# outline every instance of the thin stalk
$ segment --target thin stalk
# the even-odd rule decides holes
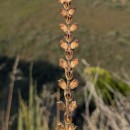
[[[11,108],[12,100],[13,90],[14,88],[15,78],[16,80],[15,75],[16,74],[19,61],[19,56],[17,56],[14,64],[12,72],[10,76],[10,80],[9,91],[8,99],[7,110],[5,118],[5,130],[8,130],[9,128],[9,121]]]

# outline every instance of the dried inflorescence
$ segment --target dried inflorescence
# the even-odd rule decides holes
[[[64,90],[65,103],[61,101],[57,102],[57,106],[60,110],[64,112],[64,122],[66,123],[62,124],[61,121],[58,125],[58,130],[75,130],[76,128],[76,127],[72,122],[72,114],[76,108],[77,106],[76,101],[73,101],[72,99],[72,95],[71,90],[76,88],[78,86],[79,82],[77,79],[73,79],[73,69],[77,66],[79,61],[78,60],[77,58],[73,58],[74,56],[74,50],[79,46],[79,42],[77,39],[73,39],[72,34],[72,33],[78,29],[78,25],[76,23],[72,24],[72,19],[74,12],[75,14],[76,8],[72,7],[71,6],[71,0],[59,0],[59,2],[63,5],[63,9],[60,9],[60,13],[65,19],[66,24],[62,23],[59,25],[61,29],[65,34],[64,36],[64,40],[61,40],[60,43],[60,47],[65,50],[65,55],[66,59],[60,58],[59,61],[59,66],[65,70],[65,72],[66,82],[64,79],[60,79],[58,82],[59,87]]]

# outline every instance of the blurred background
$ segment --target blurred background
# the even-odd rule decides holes
[[[4,130],[7,105],[9,91],[11,80],[10,76],[13,68],[16,56],[19,55],[20,59],[15,76],[15,80],[9,127],[10,130],[50,130],[55,127],[59,119],[59,115],[56,108],[56,100],[60,100],[57,95],[61,94],[61,99],[63,99],[63,92],[58,89],[57,80],[64,77],[64,71],[58,66],[58,59],[64,56],[64,52],[59,45],[59,41],[63,38],[64,34],[59,28],[59,24],[64,22],[64,18],[59,15],[58,10],[63,7],[57,1],[53,0],[0,0],[0,130]],[[80,43],[79,47],[75,52],[75,57],[79,58],[80,62],[75,71],[75,77],[80,80],[80,86],[74,92],[74,99],[77,100],[78,107],[73,116],[75,124],[79,126],[80,130],[130,130],[130,71],[130,24],[130,0],[73,0],[73,4],[76,8],[76,12],[72,21],[79,24],[79,29],[74,35],[74,37],[79,39]],[[61,119],[63,118],[61,113]]]

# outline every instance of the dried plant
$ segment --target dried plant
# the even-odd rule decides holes
[[[84,89],[85,104],[86,108],[86,112],[85,116],[83,113],[84,120],[85,118],[84,130],[121,130],[129,130],[130,128],[130,103],[129,98],[122,95],[119,91],[115,91],[112,87],[108,85],[109,86],[103,86],[110,90],[113,94],[114,102],[112,105],[107,105],[101,97],[100,94],[101,91],[97,91],[96,88],[96,86],[90,81],[88,77],[87,76],[87,81],[85,86]],[[89,106],[91,101],[92,99],[95,103],[95,109],[90,115]],[[86,92],[89,92],[89,94],[88,96]]]
[[[12,99],[14,87],[14,85],[16,78],[15,76],[17,72],[17,69],[20,57],[18,56],[17,56],[14,64],[12,72],[10,76],[10,80],[9,91],[8,99],[7,110],[5,118],[5,130],[8,130],[9,128],[9,122],[11,109]]]
[[[72,99],[72,95],[71,90],[76,88],[78,86],[79,82],[77,79],[73,79],[73,69],[77,66],[78,62],[78,60],[77,58],[73,59],[74,50],[79,46],[79,43],[77,39],[73,40],[72,35],[73,32],[77,30],[78,26],[76,23],[72,24],[72,19],[73,15],[75,12],[76,8],[72,7],[71,6],[71,0],[59,0],[59,2],[63,5],[63,9],[60,9],[60,13],[65,19],[66,24],[62,23],[60,25],[61,30],[65,33],[64,38],[66,40],[61,40],[60,43],[61,48],[65,50],[65,54],[66,60],[62,58],[59,59],[59,63],[60,67],[64,69],[65,71],[65,73],[66,81],[62,79],[61,78],[58,82],[59,87],[63,89],[64,91],[65,103],[61,101],[57,102],[57,105],[60,110],[64,112],[64,122],[66,123],[62,124],[61,122],[59,123],[58,124],[58,130],[75,130],[76,128],[76,127],[72,122],[72,114],[76,108],[77,106],[76,101],[73,101]]]

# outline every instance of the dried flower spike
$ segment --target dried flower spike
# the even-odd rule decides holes
[[[72,122],[72,115],[77,106],[77,105],[76,101],[73,101],[72,96],[71,90],[77,88],[79,84],[79,82],[77,79],[73,79],[73,70],[78,64],[78,59],[76,58],[73,59],[74,54],[74,50],[79,46],[79,42],[76,38],[76,40],[73,40],[72,33],[78,29],[78,25],[76,23],[72,24],[72,18],[75,12],[76,8],[72,7],[71,6],[71,0],[59,0],[59,2],[63,5],[63,9],[60,9],[60,13],[65,19],[66,24],[60,24],[60,26],[61,30],[65,33],[64,38],[65,39],[60,41],[60,46],[63,50],[64,48],[65,54],[66,60],[65,60],[62,58],[59,59],[59,63],[60,67],[62,67],[65,71],[65,76],[67,80],[66,82],[62,79],[61,78],[58,82],[59,87],[64,90],[64,93],[65,103],[61,101],[59,102],[57,102],[57,107],[62,111],[64,111],[64,125],[61,123],[58,124],[58,130],[74,130],[77,128]]]

